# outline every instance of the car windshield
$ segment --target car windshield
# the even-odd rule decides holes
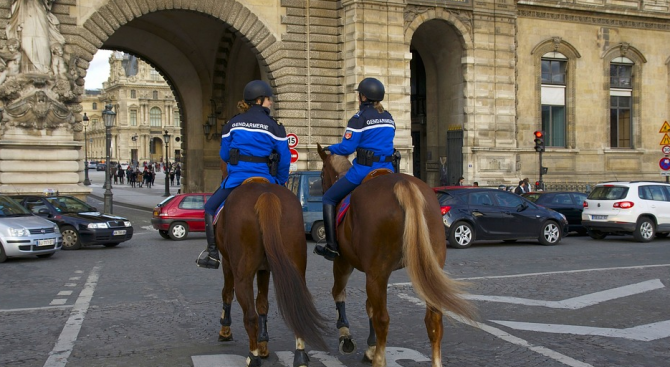
[[[19,203],[13,199],[8,197],[0,196],[0,217],[12,217],[19,216],[32,215],[32,213],[26,209]]]
[[[609,185],[605,186],[598,186],[589,194],[588,199],[593,200],[618,200],[622,199],[626,197],[628,192],[628,188],[621,186],[612,186]]]
[[[527,193],[529,194],[524,194],[523,197],[524,197],[532,202],[537,202],[541,195],[537,193]]]
[[[61,213],[73,213],[92,212],[96,212],[96,209],[82,201],[73,197],[64,197],[48,197],[46,200],[50,203]]]

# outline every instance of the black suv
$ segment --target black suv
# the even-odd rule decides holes
[[[103,245],[107,247],[113,247],[122,242],[130,240],[133,235],[133,227],[128,219],[121,217],[99,213],[96,208],[72,196],[13,195],[12,197],[33,213],[57,224],[63,237],[63,250],[75,250],[87,245]]]

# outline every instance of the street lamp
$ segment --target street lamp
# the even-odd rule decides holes
[[[165,192],[163,196],[165,197],[169,197],[170,195],[169,184],[169,175],[170,171],[169,158],[169,152],[168,150],[170,135],[166,129],[163,136],[165,143],[165,170],[164,168],[165,176]]]
[[[89,119],[85,112],[83,118],[83,123],[85,134],[85,176],[84,185],[88,185],[87,186],[91,185],[89,178],[88,172],[88,168],[89,164],[87,154],[87,127],[89,124]]]
[[[105,181],[104,204],[104,213],[113,214],[112,197],[110,175],[111,164],[110,160],[111,140],[111,128],[114,123],[116,113],[112,111],[112,104],[108,103],[105,107],[105,109],[102,113],[106,131],[106,162]]]

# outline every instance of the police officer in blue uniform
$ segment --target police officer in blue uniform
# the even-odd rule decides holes
[[[207,243],[207,249],[201,252],[196,262],[198,266],[215,269],[219,267],[220,261],[218,250],[216,246],[213,223],[213,218],[218,208],[225,200],[235,187],[239,186],[246,179],[252,177],[263,177],[276,184],[285,185],[288,178],[291,155],[289,151],[285,128],[269,115],[273,95],[271,87],[265,82],[260,80],[255,80],[250,82],[245,86],[243,94],[244,101],[238,102],[238,108],[242,113],[233,117],[223,128],[220,155],[221,159],[227,163],[228,174],[217,191],[212,195],[205,205],[205,224]]]
[[[391,114],[384,109],[380,102],[384,99],[385,90],[383,84],[375,78],[364,78],[357,87],[360,110],[349,121],[341,143],[328,146],[325,150],[338,155],[349,155],[356,152],[357,156],[348,172],[323,194],[323,216],[326,235],[326,245],[316,245],[314,252],[331,261],[339,255],[335,225],[337,204],[360,184],[367,174],[373,170],[383,168],[394,169],[393,161],[397,162],[398,157],[394,152],[393,142],[395,134],[395,123]]]

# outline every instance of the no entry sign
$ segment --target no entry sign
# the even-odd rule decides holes
[[[289,162],[293,163],[297,162],[299,156],[298,151],[292,148],[290,148],[291,157],[291,161]]]

